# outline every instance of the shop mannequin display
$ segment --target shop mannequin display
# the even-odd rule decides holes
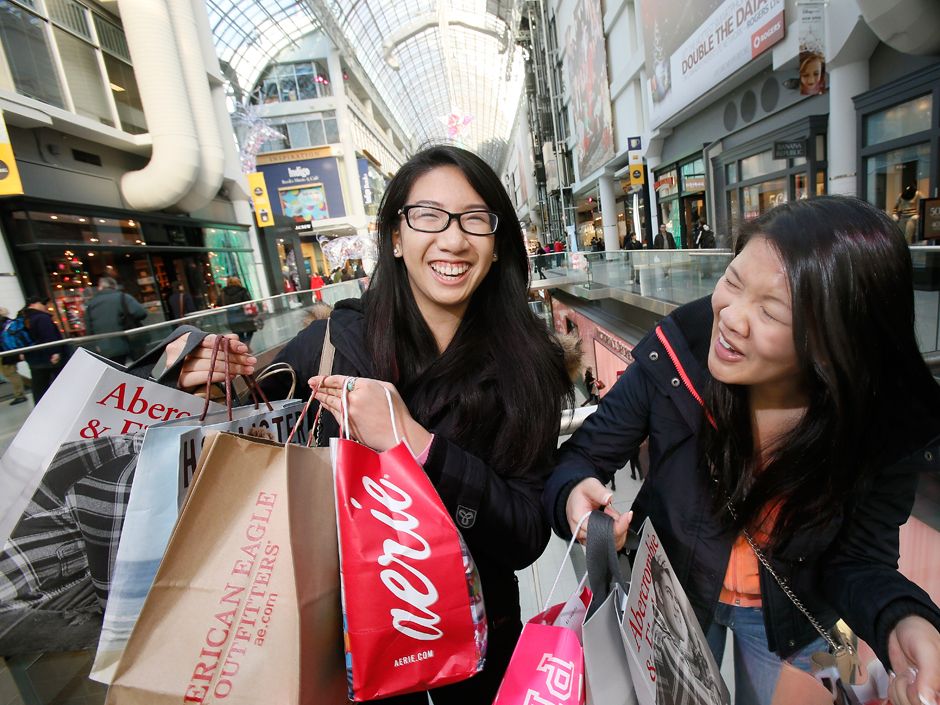
[[[912,244],[916,240],[919,217],[919,205],[922,194],[914,184],[908,184],[898,196],[893,209],[893,215],[903,233],[908,244]]]

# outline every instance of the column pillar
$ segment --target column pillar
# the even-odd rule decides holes
[[[620,250],[620,245],[617,224],[617,205],[614,193],[613,179],[611,175],[604,173],[599,177],[598,186],[603,228],[605,250],[609,251]]]
[[[858,195],[858,142],[856,114],[852,97],[869,90],[869,69],[867,59],[830,67],[829,75],[829,116],[827,142],[828,154],[828,193],[853,196]]]

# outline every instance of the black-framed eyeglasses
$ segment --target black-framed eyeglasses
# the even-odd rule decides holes
[[[472,210],[459,213],[453,213],[436,207],[420,205],[404,205],[397,214],[404,216],[409,227],[417,231],[429,233],[436,233],[444,231],[449,227],[452,220],[457,220],[458,224],[462,231],[468,234],[482,236],[491,235],[496,232],[499,220],[498,214],[485,210]]]

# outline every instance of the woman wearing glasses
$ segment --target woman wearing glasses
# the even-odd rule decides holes
[[[464,535],[482,578],[490,638],[484,670],[469,680],[431,691],[434,704],[492,702],[521,629],[519,598],[514,572],[531,564],[542,553],[550,533],[540,510],[540,496],[557,440],[562,400],[572,392],[560,346],[527,306],[528,273],[526,252],[515,210],[497,175],[482,160],[463,149],[440,145],[418,153],[403,166],[389,184],[379,212],[379,257],[368,291],[361,300],[338,302],[329,321],[330,342],[336,347],[331,376],[317,377],[326,321],[313,322],[290,342],[276,359],[289,363],[318,390],[317,399],[335,416],[340,416],[340,393],[347,385],[351,434],[380,452],[394,446],[383,389],[390,389],[407,440]],[[203,384],[209,367],[208,348],[202,348],[185,363],[180,385]],[[255,360],[240,346],[234,371],[252,373]],[[338,434],[336,419],[324,414],[319,443]],[[424,692],[387,700],[398,704],[427,703]],[[271,377],[264,389],[275,396],[286,396],[287,388]]]

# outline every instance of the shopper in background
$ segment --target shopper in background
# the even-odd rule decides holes
[[[86,318],[87,334],[92,335],[125,331],[139,326],[147,316],[147,311],[135,298],[125,292],[118,290],[116,281],[112,277],[102,276],[98,282],[97,291],[86,305]],[[114,336],[94,342],[94,348],[103,356],[121,364],[126,362],[131,353],[131,346],[127,336]]]
[[[0,371],[10,384],[13,394],[12,406],[28,401],[25,395],[25,382],[17,370],[17,364],[22,358],[22,354],[0,355]],[[15,336],[9,336],[3,335],[9,325],[14,324],[16,319],[9,317],[9,309],[0,306],[0,348],[4,351],[24,347],[32,343],[27,334],[23,340],[17,340]],[[11,342],[12,347],[8,347],[7,342],[8,338]]]
[[[177,319],[181,318],[197,310],[192,298],[186,290],[185,285],[180,282],[176,282],[173,287],[173,291],[169,296],[168,301],[172,318]]]
[[[668,229],[666,223],[660,223],[658,233],[654,238],[653,249],[676,249],[676,243],[673,234]]]
[[[569,537],[586,510],[602,508],[614,517],[619,544],[649,516],[720,664],[728,628],[733,632],[736,705],[770,705],[782,672],[811,671],[811,655],[828,649],[808,614],[827,631],[841,617],[895,674],[889,690],[893,704],[936,703],[940,685],[940,611],[923,590],[898,572],[899,527],[909,519],[920,474],[936,471],[940,450],[940,390],[917,347],[911,254],[895,223],[885,214],[857,198],[830,196],[784,203],[741,227],[733,259],[711,296],[678,308],[631,351],[635,359],[592,415],[559,451],[559,463],[547,485],[543,503],[558,534]],[[648,436],[650,458],[648,473],[631,514],[613,510],[604,484]]]
[[[243,286],[239,276],[230,276],[227,280],[227,285],[222,289],[221,306],[232,306],[226,310],[227,322],[230,330],[237,335],[239,340],[248,345],[256,329],[255,320],[257,312],[253,315],[250,311],[246,311],[246,305],[237,306],[232,304],[244,304],[251,301],[252,297],[248,290]]]
[[[62,367],[66,351],[65,344],[25,353],[24,356],[29,367],[31,376],[31,386],[34,403],[38,403]],[[25,320],[25,324],[34,345],[62,340],[62,335],[48,310],[47,300],[36,296],[26,298],[26,306],[21,312]]]
[[[486,664],[482,672],[466,681],[431,691],[435,705],[492,702],[521,629],[519,595],[515,572],[531,564],[543,551],[549,535],[538,505],[542,484],[556,447],[562,401],[571,389],[562,348],[527,305],[528,267],[520,227],[511,201],[498,175],[480,158],[462,149],[441,145],[412,156],[389,183],[379,214],[379,254],[371,285],[361,300],[339,301],[328,324],[335,351],[331,376],[310,379],[319,400],[330,413],[322,415],[321,443],[337,435],[341,389],[346,388],[351,435],[380,452],[394,445],[384,391],[390,391],[403,435],[463,533],[480,573],[489,628]],[[301,379],[316,376],[326,323],[317,321],[299,333],[275,359],[290,363]],[[211,337],[184,363],[180,386],[203,385],[210,370]],[[254,360],[240,351],[232,356],[233,372],[253,371]],[[289,389],[273,376],[262,385],[272,399],[286,394]],[[393,698],[395,705],[427,705],[426,693]],[[212,378],[224,379],[224,367],[218,360]]]

